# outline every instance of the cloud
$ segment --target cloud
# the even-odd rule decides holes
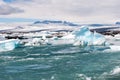
[[[21,9],[20,8],[12,6],[2,1],[0,1],[0,15],[8,15],[17,13],[21,13],[25,11]]]
[[[16,7],[14,7],[7,5],[0,5],[0,15],[9,15],[15,13],[20,13],[25,11]]]
[[[46,0],[48,1],[44,0],[3,0],[4,2],[12,4],[37,4],[35,3],[40,4],[45,4],[51,2],[53,0]]]
[[[117,20],[119,20],[120,14],[120,9],[119,11],[120,4],[119,6],[120,1],[118,0],[11,0],[11,2],[5,2],[11,6],[18,7],[16,8],[24,10],[24,13],[18,14],[13,14],[7,17],[17,16],[16,17],[36,18],[45,19],[59,19],[72,21],[83,22],[111,22]]]

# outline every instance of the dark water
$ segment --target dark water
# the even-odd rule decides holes
[[[12,51],[6,52],[0,52],[0,80],[120,80],[120,67],[119,69],[120,63],[120,53],[118,52],[113,53],[111,52],[107,52],[107,53],[100,51],[85,51],[83,50],[79,47],[74,47],[70,45],[62,45],[60,46],[51,46],[33,47],[23,47],[16,49]]]

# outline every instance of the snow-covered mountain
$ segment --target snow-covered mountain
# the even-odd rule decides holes
[[[120,25],[120,22],[116,22],[115,24]]]
[[[41,21],[36,21],[32,24],[36,25],[37,23],[37,25],[42,24],[47,24],[51,25],[49,24],[54,25],[58,25],[71,26],[81,26],[79,25],[71,22],[63,21],[59,21],[53,20],[55,21],[51,20],[43,20]]]

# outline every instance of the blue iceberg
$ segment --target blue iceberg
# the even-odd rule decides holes
[[[6,40],[0,41],[0,52],[3,51],[9,51],[15,49],[17,46],[18,48],[19,42],[19,40],[15,39],[9,39],[11,40]]]
[[[84,27],[81,28],[81,29],[73,32],[72,34],[75,35],[75,41],[73,45],[79,45],[83,46],[96,45],[105,45],[106,44],[106,40],[104,36],[101,34],[94,32],[92,32],[88,29],[90,28]]]

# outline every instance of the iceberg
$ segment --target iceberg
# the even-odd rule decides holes
[[[17,46],[18,48],[19,42],[19,40],[17,39],[12,39],[8,40],[4,40],[0,41],[0,52],[3,51],[9,51],[15,49]]]
[[[120,50],[120,46],[115,45],[111,45],[107,42],[105,37],[103,37],[105,36],[96,32],[92,32],[86,27],[82,27],[81,29],[73,32],[72,34],[75,35],[75,42],[72,44],[75,46],[80,46],[85,48],[83,49],[90,51],[90,50],[97,51],[114,52],[119,52]]]
[[[109,49],[104,50],[104,52],[120,52],[120,46],[116,45],[111,45],[110,44]]]
[[[88,29],[90,28],[85,27],[81,27],[81,29],[77,31],[75,31],[71,34],[75,35],[75,42],[72,44],[76,46],[77,45],[85,46],[89,46],[91,45],[94,46],[92,45],[97,46],[97,45],[101,46],[106,44],[106,40],[104,36],[103,35],[96,32],[92,32]]]

